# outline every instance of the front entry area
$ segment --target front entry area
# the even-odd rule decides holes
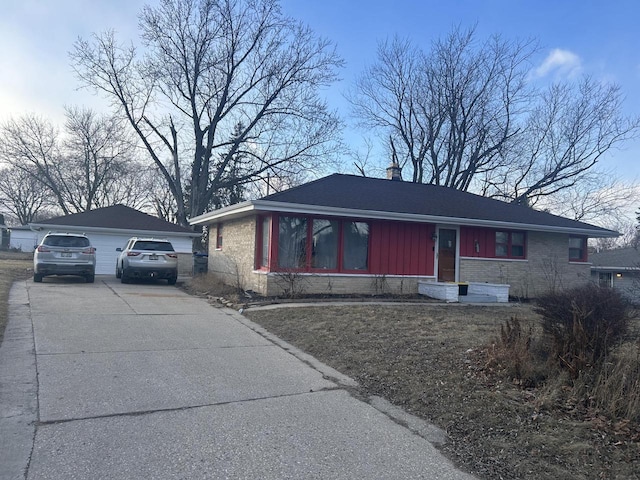
[[[457,231],[454,229],[439,228],[438,233],[438,241],[437,262],[438,266],[437,271],[437,282],[456,282],[456,262],[457,240]]]

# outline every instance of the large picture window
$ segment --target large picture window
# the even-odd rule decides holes
[[[268,257],[269,252],[268,219],[265,219],[259,234],[258,242],[261,256],[259,265],[264,268],[274,263],[278,264],[276,268],[281,270],[324,271],[338,272],[343,271],[369,271],[369,223],[357,221],[344,221],[333,219],[284,215],[278,217],[277,259],[269,262]]]
[[[343,267],[346,270],[368,270],[368,265],[369,226],[367,222],[344,222]]]
[[[333,270],[337,269],[339,229],[339,222],[325,219],[313,219],[312,246],[312,258],[311,267],[315,269],[329,269]]]
[[[307,219],[303,217],[291,217],[283,216],[279,218],[278,259],[278,267],[284,269],[304,269],[306,266]]]
[[[525,258],[525,239],[526,237],[524,232],[517,232],[497,231],[495,234],[495,257],[508,258],[513,258],[517,259],[521,258]]]

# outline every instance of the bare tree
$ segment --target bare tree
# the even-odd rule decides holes
[[[555,84],[539,94],[534,107],[529,114],[517,147],[507,153],[508,167],[496,172],[500,181],[496,183],[489,181],[488,192],[494,196],[526,202],[531,205],[546,197],[555,196],[564,191],[603,191],[602,179],[610,179],[610,175],[595,168],[602,155],[637,134],[640,127],[640,119],[622,117],[622,97],[618,86],[600,83],[586,76],[576,84]],[[613,192],[605,196],[610,198]]]
[[[178,222],[187,226],[187,218],[198,215],[210,208],[219,190],[257,179],[268,174],[297,173],[315,165],[334,151],[338,122],[317,95],[318,88],[334,81],[336,68],[342,63],[328,41],[316,38],[308,28],[282,15],[277,0],[234,1],[161,0],[157,7],[145,7],[140,17],[141,36],[145,54],[140,59],[135,48],[119,45],[112,32],[95,35],[91,41],[79,40],[71,54],[76,72],[84,85],[106,94],[135,131],[163,176],[176,203]],[[230,175],[230,170],[237,158],[242,158],[242,175]]]
[[[577,178],[572,186],[568,186],[558,191],[555,195],[538,197],[536,207],[552,211],[558,215],[580,221],[594,223],[606,228],[621,231],[615,226],[631,224],[632,220],[631,212],[640,187],[633,182],[620,179],[612,172],[591,169]],[[615,225],[606,225],[602,222],[610,222],[611,219],[615,219]]]
[[[36,220],[49,210],[51,204],[49,199],[50,193],[35,177],[34,175],[16,167],[6,167],[0,171],[0,206],[4,207],[18,221],[20,225],[25,225]]]
[[[38,181],[47,192],[55,199],[55,203],[67,214],[72,213],[66,201],[62,190],[59,186],[62,182],[61,178],[60,163],[61,158],[59,133],[55,127],[44,118],[29,114],[16,119],[10,119],[0,127],[0,160]]]
[[[531,205],[540,200],[589,181],[593,169],[604,154],[638,133],[640,118],[624,118],[621,112],[622,97],[618,86],[603,84],[586,77],[576,84],[555,84],[545,91],[536,90],[529,77],[531,55],[537,50],[532,42],[511,42],[495,36],[481,43],[475,41],[475,31],[455,29],[448,37],[435,41],[427,53],[408,42],[398,39],[380,44],[377,61],[359,79],[350,98],[356,116],[363,125],[378,129],[394,143],[403,167],[411,171],[413,182],[437,184]]]
[[[133,206],[144,203],[148,189],[144,182],[145,176],[140,174],[142,170],[135,157],[135,149],[119,121],[114,117],[99,115],[88,109],[68,108],[66,113],[67,119],[65,129],[61,134],[48,120],[32,115],[26,115],[17,119],[12,119],[0,126],[0,160],[11,167],[13,176],[17,176],[16,169],[21,171],[21,179],[29,178],[39,184],[39,190],[44,192],[65,214],[75,213],[122,202]]]
[[[130,180],[136,180],[140,178],[135,160],[135,143],[125,129],[122,121],[113,116],[99,115],[89,109],[70,107],[66,109],[67,122],[65,126],[66,134],[62,147],[63,155],[60,161],[61,178],[58,187],[70,208],[78,212],[119,203],[124,203],[145,191],[144,185],[130,185]]]
[[[474,41],[474,29],[463,31],[457,28],[447,38],[435,40],[429,52],[424,52],[406,40],[395,39],[379,45],[377,62],[358,79],[355,90],[350,97],[356,115],[364,125],[382,130],[394,142],[403,167],[410,167],[413,182],[438,184],[462,190],[469,190],[475,177],[504,165],[503,155],[520,130],[515,118],[529,98],[525,80],[527,61],[534,50],[530,42],[508,42],[496,36],[479,45]]]

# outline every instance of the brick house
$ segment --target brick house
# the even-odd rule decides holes
[[[419,283],[475,282],[510,286],[509,295],[527,298],[536,296],[552,287],[569,286],[589,281],[590,273],[587,250],[587,238],[618,236],[617,232],[556,216],[529,208],[439,186],[338,174],[334,174],[291,189],[203,214],[190,220],[191,225],[207,225],[210,233],[208,265],[209,271],[223,278],[225,282],[268,295],[278,295],[292,291],[333,294],[417,293]]]

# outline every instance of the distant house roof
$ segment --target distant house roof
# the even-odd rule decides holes
[[[560,232],[595,237],[616,237],[618,233],[607,229],[557,216],[530,208],[440,186],[338,174],[334,174],[257,200],[245,202],[201,215],[190,220],[190,224],[204,224],[219,221],[226,217],[236,217],[255,211],[276,211],[297,213],[437,223]]]
[[[640,252],[636,249],[632,247],[628,247],[624,248],[621,248],[599,252],[589,254],[589,260],[592,264],[592,269],[597,270],[640,270]]]
[[[151,234],[165,234],[169,233],[181,236],[199,236],[199,234],[179,225],[172,223],[120,204],[84,212],[57,217],[30,224],[31,228],[50,230],[60,229],[66,227],[71,227],[88,231],[116,230],[125,231],[142,231]]]

